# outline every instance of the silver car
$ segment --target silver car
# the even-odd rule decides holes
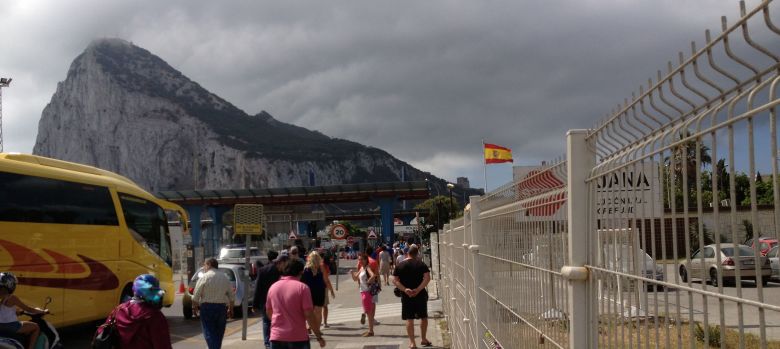
[[[247,275],[245,265],[231,264],[220,264],[218,270],[226,275],[230,281],[235,295],[234,308],[234,314],[237,318],[241,316],[244,282],[248,278],[240,276]],[[182,299],[183,314],[186,319],[193,318],[192,307],[192,295],[198,280],[204,272],[201,267],[193,276],[190,281],[189,285],[186,289]],[[248,297],[248,304],[251,313],[252,298],[251,293],[254,289],[254,282],[250,281],[249,287],[250,291],[250,297]]]
[[[727,281],[734,282],[736,278],[736,271],[738,268],[742,280],[751,280],[755,281],[757,277],[755,266],[754,250],[745,245],[729,243],[722,243],[720,246],[720,263],[718,263],[717,253],[718,252],[715,244],[708,245],[696,251],[691,257],[691,262],[684,261],[679,264],[679,273],[682,281],[687,282],[688,278],[692,279],[696,278],[700,279],[704,282],[708,281],[714,286],[718,286],[718,273],[720,273],[725,284]],[[760,264],[760,274],[762,277],[762,283],[764,286],[768,282],[771,271],[769,260],[767,257],[759,257],[758,260]],[[739,261],[739,265],[737,265],[737,253],[738,251]]]
[[[780,246],[775,246],[768,252],[766,257],[769,259],[771,267],[772,272],[771,279],[776,282],[780,282]]]

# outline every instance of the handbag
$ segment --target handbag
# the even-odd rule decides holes
[[[378,295],[381,291],[381,283],[379,282],[373,282],[368,285],[369,291],[369,293],[373,296]]]
[[[393,291],[394,295],[399,298],[403,296],[403,292],[397,287],[395,287]]]
[[[106,322],[98,327],[93,337],[91,345],[91,349],[114,349],[119,348],[119,335],[116,323],[116,312],[121,305],[120,303],[110,314]]]

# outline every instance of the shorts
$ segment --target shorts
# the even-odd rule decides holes
[[[367,313],[375,307],[374,297],[367,291],[363,292],[361,292],[361,299],[364,312]]]
[[[3,323],[0,323],[0,332],[3,333],[17,333],[21,328],[21,322],[17,321],[13,322]]]
[[[428,299],[427,292],[422,292],[412,299],[404,295],[401,300],[402,306],[402,320],[424,319],[428,319],[427,309],[427,305]]]

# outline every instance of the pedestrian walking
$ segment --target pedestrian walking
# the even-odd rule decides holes
[[[301,281],[309,287],[312,299],[312,303],[314,307],[315,321],[315,326],[319,331],[322,319],[322,308],[325,302],[327,288],[322,270],[322,259],[316,251],[312,251],[308,256],[305,266]]]
[[[205,340],[209,349],[220,349],[224,335],[227,319],[232,318],[233,314],[234,295],[231,283],[226,275],[222,272],[218,270],[218,261],[214,258],[207,258],[203,265],[203,274],[197,281],[192,297],[193,313],[200,313],[200,318]]]
[[[383,248],[379,255],[380,268],[380,275],[384,277],[385,285],[390,285],[389,280],[391,268],[393,261],[392,257],[390,253],[387,249]]]
[[[272,322],[270,317],[266,313],[265,308],[268,291],[273,284],[279,280],[289,259],[287,251],[283,249],[282,254],[270,250],[267,255],[270,262],[265,266],[259,270],[256,282],[256,286],[254,292],[253,307],[260,312],[263,319],[263,342],[266,349],[271,347],[270,339]]]
[[[406,321],[406,329],[410,344],[408,348],[417,348],[416,345],[414,329],[414,319],[420,319],[421,346],[431,346],[431,342],[427,338],[427,331],[428,319],[427,309],[428,295],[425,288],[430,280],[430,271],[427,265],[418,259],[419,251],[417,245],[410,245],[407,258],[397,265],[394,274],[394,285],[402,291],[402,319]]]
[[[306,261],[305,260],[302,256],[301,250],[302,248],[298,246],[291,246],[289,250],[289,257],[292,259],[298,259],[302,262],[301,263],[305,265]]]
[[[322,268],[323,277],[325,282],[326,287],[325,298],[324,303],[322,307],[323,328],[329,328],[329,325],[327,321],[328,317],[328,307],[330,298],[335,298],[335,294],[334,289],[330,280],[331,266],[335,264],[330,261],[334,258],[332,254],[325,253],[326,257],[320,256],[323,257]],[[330,296],[328,295],[328,291],[330,292]]]
[[[150,274],[143,274],[135,278],[132,288],[133,297],[115,308],[111,315],[105,320],[108,324],[112,317],[116,320],[116,328],[119,339],[119,349],[171,349],[172,347],[168,323],[161,311],[162,303],[165,293],[160,287],[158,279]]]
[[[310,349],[309,337],[306,328],[306,322],[310,326],[320,346],[324,347],[326,343],[315,323],[315,316],[309,287],[299,281],[303,273],[304,265],[297,259],[290,259],[285,267],[281,279],[272,285],[268,292],[266,303],[266,311],[271,320],[271,349]]]
[[[371,288],[373,283],[379,283],[378,274],[376,274],[370,266],[368,254],[362,254],[358,257],[361,263],[358,271],[352,270],[350,272],[351,277],[359,284],[359,288],[361,295],[361,300],[364,314],[368,316],[368,331],[362,334],[363,337],[367,337],[374,336],[374,319],[376,307],[376,300]],[[361,325],[365,322],[363,317],[361,319]]]
[[[371,257],[373,255],[374,251],[373,247],[369,246],[365,248],[365,255],[368,260],[368,265],[375,275],[379,276],[379,265],[378,261]],[[360,259],[360,255],[357,255],[358,263],[356,267],[358,270],[364,265],[362,259]],[[367,314],[365,312],[361,314],[360,324],[365,324]],[[378,295],[375,295],[373,301],[376,304],[378,304]],[[374,325],[379,325],[378,321],[374,320]]]
[[[400,252],[396,258],[395,264],[397,270],[398,265],[404,260],[407,258],[408,252],[409,251],[408,248],[407,248],[400,250]]]

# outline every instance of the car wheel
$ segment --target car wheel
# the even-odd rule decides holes
[[[717,287],[718,285],[718,279],[717,270],[713,268],[713,269],[710,270],[710,282],[713,287]]]
[[[188,295],[185,295],[182,299],[182,307],[183,315],[185,319],[190,319],[193,317],[193,313],[191,299]]]
[[[688,282],[687,270],[686,269],[684,266],[680,266],[679,275],[680,273],[681,281],[684,282]]]

